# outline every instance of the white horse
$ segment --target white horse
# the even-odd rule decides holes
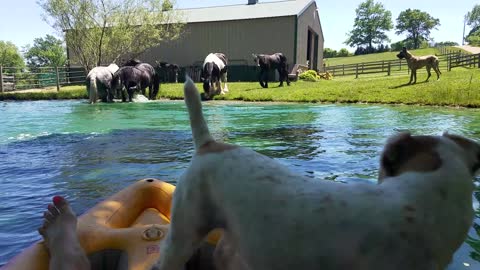
[[[106,67],[100,66],[94,68],[88,73],[86,81],[87,91],[89,96],[89,100],[90,104],[96,103],[99,98],[105,102],[109,102],[113,101],[113,94],[111,90],[111,83],[113,74],[120,68],[115,64],[113,63]]]

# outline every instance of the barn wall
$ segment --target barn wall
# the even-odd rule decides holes
[[[287,17],[280,17],[260,19],[214,22],[191,23],[186,25],[184,34],[178,40],[163,43],[151,49],[139,58],[145,61],[152,62],[159,60],[177,64],[180,66],[189,66],[203,62],[204,58],[211,52],[224,52],[230,61],[230,65],[254,65],[251,53],[266,53],[283,52],[287,57],[289,64],[293,64],[294,53],[295,16],[289,16]]]
[[[308,31],[309,29],[313,32],[318,35],[318,45],[316,49],[318,50],[317,63],[317,68],[320,69],[323,65],[323,57],[324,39],[319,17],[318,15],[316,3],[314,2],[298,17],[297,32],[297,53],[296,57],[297,63],[302,64],[306,64],[307,58],[307,49]],[[313,45],[313,38],[312,41],[312,54],[314,50]],[[313,60],[313,54],[312,57]]]

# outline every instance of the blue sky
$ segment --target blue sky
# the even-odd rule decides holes
[[[2,0],[0,22],[0,40],[11,41],[20,48],[25,45],[33,43],[33,39],[48,34],[57,34],[42,18],[42,9],[36,4],[36,0]],[[408,8],[415,8],[429,13],[440,20],[441,25],[438,30],[434,30],[431,36],[436,41],[455,41],[461,44],[463,27],[463,16],[479,1],[469,0],[444,1],[436,0],[383,0],[382,2],[387,10],[391,10],[394,23],[400,12]],[[337,49],[348,46],[342,43],[346,40],[346,33],[352,29],[355,15],[355,9],[363,0],[317,0],[325,41],[325,47]],[[177,6],[183,8],[246,3],[248,0],[177,0]],[[392,31],[388,35],[393,42],[405,39]]]

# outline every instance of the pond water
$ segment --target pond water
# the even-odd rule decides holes
[[[38,101],[34,102],[0,102],[0,230],[0,265],[4,264],[16,254],[40,238],[36,230],[41,224],[41,216],[52,195],[62,194],[70,200],[76,213],[81,214],[100,201],[141,178],[154,177],[174,183],[189,163],[193,148],[186,110],[183,102],[155,102],[138,104],[104,104],[90,105],[80,101]],[[408,106],[281,104],[223,103],[210,102],[203,104],[207,119],[214,137],[228,142],[250,147],[281,162],[301,174],[321,180],[329,180],[346,182],[367,181],[374,184],[377,176],[379,154],[387,137],[399,130],[410,130],[418,134],[441,134],[445,129],[480,140],[480,110]],[[480,248],[479,237],[480,220],[478,216],[470,232],[471,242],[464,244],[455,255],[454,261],[448,269],[479,269]],[[474,208],[479,211],[478,200],[474,201]],[[473,195],[480,199],[480,189]]]

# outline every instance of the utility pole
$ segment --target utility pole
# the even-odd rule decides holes
[[[462,46],[465,45],[465,31],[466,23],[468,19],[470,13],[469,11],[466,15],[465,13],[464,20],[463,32],[462,41]]]

